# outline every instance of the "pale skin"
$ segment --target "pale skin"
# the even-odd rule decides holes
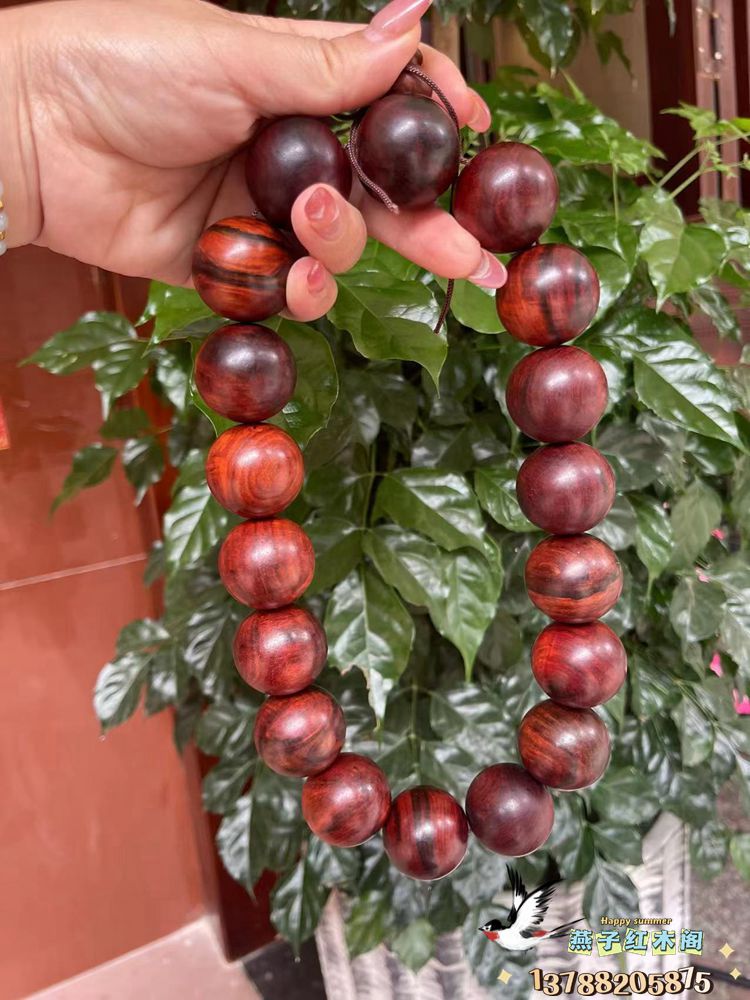
[[[174,284],[189,283],[192,248],[201,231],[214,220],[253,211],[243,177],[244,146],[258,120],[288,114],[330,115],[367,104],[386,92],[419,45],[424,55],[423,68],[448,95],[462,123],[482,132],[490,125],[489,111],[448,58],[420,43],[419,21],[431,0],[392,0],[368,26],[265,18],[231,13],[198,0],[63,0],[0,11],[0,60],[3,82],[0,94],[0,176],[5,184],[9,247],[33,243],[118,273],[156,278]],[[393,215],[356,185],[349,203],[332,188],[317,184],[296,198],[292,218],[295,233],[309,254],[293,264],[287,283],[288,312],[307,321],[325,314],[336,298],[335,274],[349,269],[360,257],[368,232],[432,272],[496,288],[504,282],[505,269],[447,214],[436,208]]]

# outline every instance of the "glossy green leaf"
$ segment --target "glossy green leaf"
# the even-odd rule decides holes
[[[271,921],[276,928],[292,946],[297,955],[301,944],[312,936],[319,922],[328,894],[328,889],[322,885],[318,873],[305,856],[274,887],[271,894]]]
[[[726,863],[729,849],[729,831],[717,821],[711,821],[693,828],[690,832],[690,857],[693,865],[704,879],[712,879],[722,872]]]
[[[646,776],[633,768],[618,769],[612,766],[594,788],[591,799],[592,805],[600,817],[616,824],[627,825],[631,823],[647,823],[655,817],[660,808],[659,798]]]
[[[517,500],[515,484],[517,469],[505,463],[481,466],[474,472],[474,483],[477,497],[481,505],[496,522],[511,531],[522,532],[536,530],[521,511]]]
[[[701,711],[687,698],[683,698],[672,714],[680,734],[682,759],[685,767],[694,767],[704,762],[712,753],[714,746],[714,732],[711,723]]]
[[[366,674],[370,702],[378,718],[384,714],[387,695],[406,667],[414,635],[414,625],[411,617],[394,590],[370,569],[362,567],[353,572],[334,589],[326,610],[325,625],[329,648],[329,661],[343,672],[356,665]]]
[[[727,597],[720,632],[720,645],[732,658],[738,666],[743,676],[746,685],[750,685],[750,566],[744,553],[739,553],[727,558],[713,567],[711,571],[711,578],[721,584]]]
[[[348,576],[360,560],[362,551],[362,529],[348,520],[332,515],[325,515],[304,523],[305,530],[313,544],[315,552],[315,573],[312,583],[306,592],[308,596],[331,588]]]
[[[104,439],[111,440],[124,439],[134,437],[150,427],[150,419],[143,409],[139,407],[131,407],[112,411],[107,419],[100,429],[100,434]]]
[[[163,519],[166,563],[170,572],[196,562],[226,534],[230,521],[229,516],[214,499],[205,483],[198,485],[184,487],[177,495]]]
[[[629,496],[629,501],[635,513],[637,526],[635,542],[636,552],[648,571],[650,580],[655,580],[667,568],[672,555],[674,544],[671,523],[663,504],[653,497],[643,494]]]
[[[149,294],[147,303],[138,325],[153,321],[151,343],[158,343],[169,338],[203,338],[220,326],[226,324],[226,320],[216,315],[202,300],[196,291],[187,288],[170,286],[157,281],[152,281],[149,288]]]
[[[564,64],[575,35],[573,13],[569,5],[562,0],[525,0],[520,13],[535,42],[553,70]]]
[[[253,757],[246,754],[239,758],[226,758],[218,762],[208,773],[202,781],[202,798],[203,808],[209,812],[223,814],[230,810],[238,800],[253,771],[254,765]]]
[[[392,276],[376,272],[362,272],[355,269],[337,278],[339,288],[337,300],[329,313],[329,318],[339,329],[348,330],[358,351],[365,357],[374,360],[398,359],[417,362],[428,371],[436,385],[447,353],[447,345],[442,336],[436,336],[433,331],[439,315],[439,308],[431,292],[424,285],[414,282],[394,280]]]
[[[106,353],[92,361],[91,366],[94,373],[94,379],[101,396],[104,415],[108,416],[113,402],[132,390],[139,384],[146,374],[150,363],[146,341],[136,340],[118,342],[110,345]]]
[[[125,442],[122,449],[121,456],[126,475],[129,481],[136,489],[135,505],[140,504],[149,487],[160,480],[165,469],[163,453],[158,441],[152,436],[138,438],[131,438]]]
[[[124,654],[105,666],[98,675],[94,695],[94,709],[104,731],[122,723],[132,715],[137,707],[147,675],[150,659],[148,655],[131,652]]]
[[[484,523],[477,501],[464,476],[427,469],[401,469],[384,477],[377,494],[376,514],[386,515],[406,529],[412,529],[428,536],[444,548],[451,550],[456,548],[472,547],[484,552]]]
[[[337,398],[339,389],[337,371],[329,345],[325,337],[311,326],[279,317],[275,317],[264,324],[275,330],[286,342],[294,355],[297,367],[297,380],[293,396],[280,415],[271,421],[284,427],[302,447],[306,445],[314,435],[326,425]]]
[[[685,643],[694,643],[717,635],[723,619],[725,594],[718,584],[701,581],[691,575],[682,579],[674,591],[669,610],[669,619],[674,629]]]
[[[583,901],[584,912],[590,925],[595,926],[599,924],[602,915],[627,914],[631,917],[640,913],[638,891],[630,878],[618,864],[598,860],[586,880]]]
[[[118,314],[103,312],[89,312],[70,327],[54,335],[38,350],[24,360],[22,364],[34,364],[53,374],[66,375],[91,366],[94,362],[105,359],[114,345],[134,340],[136,332],[126,318]]]
[[[78,494],[82,489],[95,486],[107,479],[111,472],[117,453],[117,449],[101,444],[93,444],[82,449],[73,456],[71,471],[66,478],[59,493],[51,505],[51,514],[62,504],[68,501]]]
[[[455,280],[451,306],[451,312],[458,322],[476,333],[492,334],[501,332],[503,328],[498,316],[495,300],[495,294],[494,290],[483,289],[470,282],[462,280]],[[440,279],[440,286],[445,290],[446,282]]]
[[[423,917],[412,922],[392,939],[391,948],[405,966],[416,973],[426,964],[433,955],[436,939],[436,933],[431,922]]]
[[[692,564],[709,540],[711,533],[720,524],[722,513],[721,499],[715,490],[699,479],[695,479],[682,496],[677,499],[672,509],[671,518],[675,548],[672,562],[676,566],[686,566]]]
[[[744,879],[750,880],[750,833],[737,833],[732,836],[730,846],[731,858],[737,870]]]

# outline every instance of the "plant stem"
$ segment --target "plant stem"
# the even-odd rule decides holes
[[[617,169],[613,166],[612,169],[612,191],[615,226],[619,227],[619,202],[618,179]]]
[[[689,162],[692,157],[706,151],[704,145],[702,145],[695,147],[679,161],[658,181],[657,186],[662,187]],[[717,140],[714,144],[717,148],[729,142],[738,141],[742,141],[750,136],[750,131],[736,136],[728,136],[723,139]],[[703,140],[704,143],[708,140]]]

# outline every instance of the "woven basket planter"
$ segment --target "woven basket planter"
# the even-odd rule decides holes
[[[327,993],[331,1000],[488,1000],[499,995],[480,986],[466,961],[459,931],[440,936],[436,956],[417,975],[406,969],[384,945],[351,961],[346,947],[344,915],[339,897],[333,893],[315,935]],[[642,916],[670,916],[677,931],[689,925],[689,867],[685,829],[676,818],[666,813],[661,815],[643,842],[643,865],[627,870],[639,890]],[[596,959],[596,970],[623,971],[623,958],[626,971],[660,972],[688,963],[685,957],[640,956],[629,954],[610,959]],[[567,953],[567,937],[540,946],[537,951],[540,966],[549,972],[578,968],[592,970],[592,960]],[[582,912],[583,885],[562,886],[555,894],[545,926],[556,926],[577,918]],[[509,893],[498,895],[498,904],[507,907],[510,902]]]

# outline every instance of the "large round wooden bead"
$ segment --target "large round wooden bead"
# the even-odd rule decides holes
[[[301,777],[317,774],[330,766],[338,755],[344,742],[346,726],[342,709],[328,692],[315,687],[284,697],[270,697],[261,706],[256,717],[254,732],[254,739],[257,752],[267,766],[279,774]]]
[[[597,538],[586,534],[549,537],[540,542],[531,553],[525,567],[525,582],[530,599],[542,612],[555,620],[570,623],[589,622],[601,617],[612,608],[620,596],[623,580],[621,567],[612,549]]]
[[[524,717],[519,727],[518,738],[519,752],[524,766],[537,780],[550,787],[567,790],[583,788],[598,780],[607,768],[610,751],[610,740],[606,726],[596,713],[588,708],[573,708],[557,704],[552,701],[544,701],[531,709]]]
[[[539,347],[554,346],[574,338],[584,330],[595,316],[599,300],[599,282],[595,271],[585,256],[574,248],[560,244],[545,244],[527,250],[512,259],[509,265],[506,284],[497,291],[496,300],[498,315],[506,329],[515,339]]]
[[[246,162],[246,180],[251,197],[262,215],[270,223],[285,229],[291,229],[291,210],[296,197],[313,184],[324,183],[333,187],[346,198],[351,191],[352,178],[350,162],[342,144],[324,121],[311,117],[296,115],[273,120],[258,131],[248,146]]]
[[[587,444],[576,442],[564,444],[551,444],[538,449],[525,460],[519,471],[517,479],[517,495],[520,507],[527,518],[544,531],[554,534],[579,534],[595,526],[606,516],[615,498],[615,477],[610,465],[601,453]]]
[[[391,94],[374,102],[366,112],[359,126],[358,153],[360,164],[368,178],[384,190],[396,205],[406,208],[422,207],[430,204],[452,184],[458,172],[460,149],[459,137],[453,122],[439,104],[427,97],[398,94]]]
[[[209,488],[216,499],[223,507],[245,518],[263,518],[279,513],[293,501],[301,488],[304,477],[304,463],[299,447],[284,430],[269,424],[231,427],[221,434],[210,448],[206,462],[206,477]]]
[[[602,366],[587,352],[575,346],[564,346],[536,350],[520,360],[511,372],[506,389],[506,402],[510,416],[524,434],[543,442],[556,443],[571,441],[584,436],[598,423],[607,405],[608,389],[606,377]]]
[[[280,412],[293,396],[296,380],[296,364],[292,353],[285,341],[270,329],[257,325],[232,325],[219,328],[205,340],[197,354],[194,375],[197,389],[207,405],[224,417],[243,423],[251,423],[264,420]]]
[[[348,848],[362,844],[381,829],[387,818],[391,803],[391,794],[385,774],[371,759],[354,753],[341,753],[326,770],[307,780],[302,791],[302,813],[312,832],[322,840],[334,846]]]
[[[468,824],[461,806],[448,792],[431,786],[418,786],[400,793],[393,802],[384,830],[384,847],[391,861],[400,872],[415,879],[434,880],[449,874],[459,865],[465,856],[468,840]]]
[[[267,520],[245,522],[233,528],[224,541],[219,554],[219,571],[223,584],[235,599],[254,608],[263,610],[281,607],[297,600],[309,585],[313,577],[315,560],[312,544],[303,530],[295,523],[286,519],[275,518]]]
[[[466,814],[471,830],[484,846],[496,853],[511,857],[524,856],[538,849],[548,838],[554,822],[554,804],[549,791],[525,770],[512,762],[489,766],[477,774],[469,787],[466,799]]]
[[[484,248],[496,253],[503,253],[519,251],[535,243],[550,224],[556,210],[559,190],[554,170],[544,156],[533,147],[520,142],[499,142],[478,153],[462,171],[454,189],[453,214],[460,224],[476,237]]]
[[[192,269],[194,283],[196,290],[205,303],[218,314],[234,320],[253,321],[266,319],[281,311],[286,306],[286,279],[294,257],[283,235],[263,220],[246,217],[231,217],[216,222],[203,232],[195,246]]]
[[[618,692],[624,682],[627,668],[626,653],[620,640],[606,624],[596,621],[586,624],[574,625],[555,622],[546,627],[536,639],[531,652],[531,666],[536,680],[548,696],[556,702],[572,707],[589,708],[606,702]]]
[[[286,695],[294,693],[310,685],[322,670],[327,656],[327,644],[325,632],[317,618],[304,608],[293,606],[267,611],[256,611],[241,623],[235,635],[233,650],[236,667],[245,682],[255,689],[271,695]]]

